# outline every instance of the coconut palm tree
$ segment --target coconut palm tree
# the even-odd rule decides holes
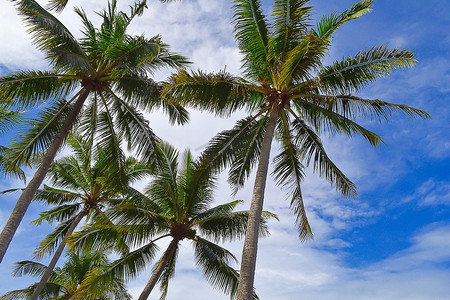
[[[44,54],[51,67],[51,71],[22,71],[0,78],[0,104],[11,105],[19,110],[39,106],[45,102],[47,106],[45,110],[11,146],[10,169],[25,163],[37,152],[47,149],[40,165],[34,176],[20,197],[7,223],[0,236],[0,262],[9,244],[27,209],[34,194],[42,182],[49,167],[72,126],[79,121],[81,130],[88,135],[98,134],[99,145],[110,150],[111,162],[123,163],[119,148],[119,141],[123,138],[128,141],[128,146],[137,149],[137,153],[147,160],[151,157],[157,139],[137,107],[148,109],[160,104],[169,112],[172,121],[182,123],[187,121],[187,112],[178,106],[161,103],[158,98],[160,86],[147,76],[162,67],[178,67],[186,65],[187,59],[171,52],[158,35],[149,39],[143,36],[130,36],[126,31],[131,21],[145,9],[145,1],[132,5],[130,15],[117,11],[115,0],[110,1],[107,9],[98,13],[103,20],[102,25],[97,30],[88,19],[82,9],[75,9],[84,26],[82,39],[77,40],[60,21],[32,0],[15,1],[17,9],[28,26],[34,43]]]
[[[102,288],[91,286],[91,289],[81,288],[82,283],[90,273],[96,268],[107,265],[109,261],[103,252],[87,253],[82,254],[73,252],[68,252],[67,259],[62,268],[55,268],[51,275],[49,282],[46,283],[42,294],[38,299],[84,299],[95,300],[114,299],[118,300],[123,299],[132,299],[125,289],[125,284],[120,278],[114,278],[109,285],[101,287]],[[13,276],[18,277],[25,275],[30,275],[38,278],[44,273],[47,268],[45,265],[31,261],[22,261],[17,263],[13,271]],[[36,283],[24,289],[11,291],[0,297],[0,299],[5,300],[29,299],[38,283]],[[94,294],[101,296],[92,296]]]
[[[106,247],[124,253],[123,257],[87,280],[86,284],[108,283],[112,276],[122,276],[133,277],[153,260],[158,248],[155,242],[164,238],[170,239],[170,243],[159,261],[155,265],[152,275],[140,296],[140,300],[147,298],[159,279],[161,285],[162,299],[166,298],[169,279],[173,277],[180,242],[185,239],[190,240],[194,247],[196,263],[209,283],[231,296],[235,296],[238,280],[238,273],[229,264],[237,259],[228,251],[216,243],[220,241],[230,241],[244,237],[248,216],[248,211],[232,212],[240,200],[212,207],[211,206],[217,173],[194,159],[189,151],[184,155],[182,167],[178,166],[178,153],[168,145],[162,145],[154,177],[147,190],[148,197],[137,193],[127,202],[105,212],[106,222],[96,221],[71,237],[71,244],[91,251],[97,249]],[[275,216],[265,211],[259,223],[259,235],[267,235],[266,218]],[[130,248],[138,248],[130,253]],[[110,224],[111,219],[115,225]]]
[[[414,53],[407,49],[390,49],[383,45],[360,51],[354,56],[348,57],[324,67],[322,62],[331,44],[334,32],[346,22],[358,18],[371,10],[373,0],[360,0],[343,13],[333,13],[322,18],[315,28],[310,24],[311,8],[306,0],[275,0],[271,14],[272,23],[268,21],[258,0],[234,0],[234,24],[235,36],[243,57],[244,78],[234,76],[224,71],[217,73],[189,72],[182,70],[172,76],[164,92],[165,97],[179,103],[189,103],[194,107],[222,114],[231,114],[234,110],[244,107],[252,114],[247,118],[238,122],[233,129],[218,134],[211,142],[204,155],[216,157],[215,162],[223,167],[230,164],[230,181],[237,187],[242,186],[254,165],[258,163],[249,220],[244,245],[238,296],[239,300],[250,299],[253,287],[257,249],[258,225],[262,209],[272,140],[280,141],[281,152],[274,158],[274,173],[277,183],[290,186],[292,193],[291,207],[297,218],[299,235],[302,240],[313,236],[305,213],[300,186],[303,176],[303,164],[313,164],[314,170],[331,183],[346,197],[356,197],[356,187],[338,168],[327,155],[319,137],[322,132],[343,134],[348,136],[361,135],[374,147],[382,141],[380,136],[366,129],[354,121],[361,116],[383,121],[390,119],[393,112],[400,111],[411,117],[430,118],[426,112],[404,105],[394,104],[379,100],[364,99],[353,94],[380,77],[387,77],[392,71],[412,66],[416,62]]]
[[[49,182],[55,187],[44,186],[43,190],[38,190],[33,198],[53,207],[49,210],[41,213],[39,218],[32,223],[39,225],[44,221],[60,224],[37,247],[34,254],[37,259],[41,259],[47,254],[54,253],[51,261],[30,299],[37,299],[52,273],[55,266],[62,254],[68,238],[86,216],[90,220],[105,209],[117,205],[122,201],[128,191],[121,185],[117,185],[115,178],[117,174],[115,168],[111,169],[111,161],[109,160],[108,149],[93,146],[93,140],[87,140],[76,134],[71,134],[67,140],[74,154],[54,161],[48,173]],[[149,174],[151,171],[146,164],[140,163],[130,156],[125,161],[123,166],[124,170],[126,185],[128,189],[131,184]]]

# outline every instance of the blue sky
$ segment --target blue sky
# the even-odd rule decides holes
[[[415,49],[419,62],[414,68],[395,72],[390,78],[382,79],[357,94],[364,97],[406,104],[426,110],[432,115],[433,120],[412,120],[400,114],[394,115],[391,122],[382,124],[360,119],[362,124],[383,136],[386,144],[375,149],[359,138],[349,139],[337,136],[322,136],[329,154],[340,168],[358,185],[358,200],[343,200],[329,184],[308,170],[303,189],[306,208],[315,237],[312,241],[302,243],[296,239],[295,226],[282,190],[269,181],[266,194],[265,209],[278,213],[281,221],[271,223],[271,236],[260,242],[255,288],[261,299],[401,299],[446,299],[450,293],[450,212],[450,146],[449,97],[450,35],[449,2],[444,0],[376,1],[373,12],[343,26],[336,35],[326,63],[354,54],[359,50],[384,43],[392,47]],[[194,63],[193,67],[213,72],[224,68],[236,74],[240,72],[240,55],[232,34],[230,0],[184,0],[168,4],[151,1],[150,8],[131,26],[134,34],[159,35],[177,51],[189,57]],[[6,75],[8,71],[47,68],[41,54],[34,49],[10,2],[0,2],[0,75]],[[214,134],[233,125],[234,121],[245,115],[239,113],[228,119],[218,119],[203,113],[192,112],[190,125],[180,127],[168,125],[167,118],[157,113],[148,114],[149,121],[156,133],[180,149],[190,147],[197,154]],[[14,279],[9,276],[12,262],[31,258],[32,251],[42,237],[50,231],[50,226],[35,227],[29,224],[43,208],[34,204],[28,212],[0,267],[0,293],[28,285],[31,281],[23,278]],[[169,288],[169,299],[228,299],[209,286],[195,270],[189,244],[182,247],[176,276]],[[354,1],[311,0],[316,17],[335,11],[343,11],[352,5]],[[4,225],[18,195],[0,197],[0,228]],[[79,35],[79,24],[70,7],[60,17],[75,35]],[[137,296],[148,279],[151,267],[139,277],[129,283],[130,291]],[[107,1],[69,0],[70,5],[82,5],[87,12],[102,8]],[[249,206],[252,177],[235,198],[246,200],[241,210]],[[217,194],[217,202],[228,202],[230,192],[226,182],[221,180]],[[23,186],[19,181],[0,177],[0,189]],[[239,258],[242,241],[226,245]],[[154,75],[159,81],[167,77],[170,69]],[[119,1],[120,7],[126,8],[131,1]],[[263,1],[265,8],[270,11],[271,1]],[[7,144],[7,138],[3,137],[0,144]],[[156,293],[150,299],[160,298]]]

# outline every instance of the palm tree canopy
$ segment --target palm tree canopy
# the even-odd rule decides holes
[[[334,185],[346,197],[356,197],[356,187],[339,169],[328,156],[319,137],[321,133],[342,134],[349,136],[360,135],[374,147],[383,142],[380,136],[355,122],[358,117],[388,121],[394,112],[401,112],[411,117],[430,118],[429,114],[422,110],[399,104],[394,104],[377,99],[366,99],[353,95],[378,78],[387,77],[395,70],[413,66],[416,60],[413,52],[407,49],[389,49],[386,45],[374,46],[325,67],[322,62],[331,44],[334,32],[342,25],[371,11],[373,0],[360,0],[346,11],[325,16],[314,27],[311,23],[309,0],[275,0],[269,22],[258,0],[234,0],[234,29],[239,48],[242,54],[243,78],[234,76],[224,71],[209,74],[199,71],[180,70],[169,79],[163,92],[164,97],[175,103],[185,103],[199,109],[207,110],[223,116],[245,107],[252,115],[238,122],[233,129],[221,132],[213,139],[203,157],[221,167],[231,166],[229,180],[237,188],[242,186],[259,157],[262,142],[271,112],[276,113],[275,139],[281,143],[280,152],[274,158],[274,175],[278,184],[290,186],[291,195],[291,207],[297,217],[300,239],[312,237],[304,208],[300,185],[303,179],[303,168],[311,164],[314,171]]]
[[[103,247],[111,248],[124,255],[96,277],[90,278],[90,283],[108,282],[110,276],[119,274],[124,277],[133,277],[155,258],[158,248],[155,242],[163,237],[170,237],[178,242],[184,239],[190,240],[194,246],[196,264],[202,271],[206,279],[215,287],[234,297],[237,288],[238,274],[229,264],[237,260],[230,252],[216,244],[217,242],[230,241],[241,238],[245,233],[248,211],[233,212],[234,208],[242,201],[236,201],[211,207],[217,171],[194,159],[189,151],[185,153],[180,165],[177,151],[167,144],[162,144],[158,153],[159,160],[154,173],[154,178],[147,189],[146,196],[136,191],[130,199],[117,207],[105,212],[106,219],[97,218],[95,223],[88,225],[71,239],[73,246],[93,250]],[[162,274],[160,280],[163,299],[167,294],[168,281],[174,274],[178,245]],[[268,234],[267,221],[268,217],[277,217],[265,211],[260,223],[262,237]]]
[[[113,278],[109,286],[105,287],[101,290],[93,290],[88,288],[81,289],[82,283],[92,271],[99,267],[107,265],[109,261],[103,252],[98,251],[94,253],[82,253],[68,252],[67,259],[61,268],[55,268],[51,276],[39,298],[40,299],[86,299],[93,300],[114,299],[119,300],[132,299],[125,289],[125,284],[120,278]],[[38,278],[44,273],[47,267],[39,263],[32,261],[22,261],[16,263],[13,272],[13,276],[20,277],[27,275]],[[1,300],[24,299],[29,299],[36,285],[36,283],[24,289],[11,291],[0,297]],[[92,296],[93,294],[101,296]]]
[[[34,252],[35,257],[39,259],[53,252],[66,234],[68,229],[81,210],[86,210],[88,220],[103,212],[101,211],[120,204],[126,198],[132,183],[143,178],[152,172],[148,165],[140,162],[132,157],[126,157],[123,172],[125,176],[126,190],[122,185],[118,185],[116,180],[117,174],[111,166],[106,149],[94,145],[92,139],[88,140],[77,134],[73,134],[67,139],[73,154],[59,159],[53,163],[47,175],[52,187],[46,185],[36,193],[34,200],[42,202],[52,208],[41,213],[39,218],[32,222],[37,225],[45,221],[58,224],[54,231],[47,236],[39,245]]]
[[[90,95],[77,122],[81,131],[88,135],[96,134],[101,147],[110,148],[111,161],[124,162],[118,150],[119,141],[124,137],[128,142],[128,147],[137,149],[138,154],[149,160],[157,139],[138,108],[147,109],[160,106],[169,113],[171,122],[185,123],[188,119],[188,114],[181,106],[159,102],[159,91],[162,87],[148,77],[157,70],[164,67],[176,68],[184,66],[188,63],[187,59],[178,54],[171,52],[168,45],[164,44],[159,36],[148,38],[142,35],[134,36],[127,34],[127,28],[133,19],[141,14],[145,7],[145,1],[137,3],[130,7],[130,14],[117,11],[116,1],[112,0],[106,9],[97,13],[103,20],[101,27],[96,29],[81,8],[76,8],[75,12],[81,19],[83,27],[83,36],[78,41],[62,23],[33,0],[16,1],[17,10],[23,17],[30,33],[34,44],[43,52],[50,66],[50,71],[20,71],[0,78],[0,102],[19,110],[36,107],[46,103],[43,111],[33,120],[26,123],[24,132],[15,139],[11,146],[10,168],[26,163],[35,155],[48,147],[70,112],[74,102],[84,91]]]

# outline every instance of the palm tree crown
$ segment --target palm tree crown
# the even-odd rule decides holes
[[[54,207],[40,214],[40,218],[34,221],[35,224],[40,224],[44,221],[51,223],[59,223],[55,230],[42,241],[35,251],[35,257],[39,259],[54,252],[52,259],[30,299],[37,299],[51,276],[53,269],[63,252],[67,239],[86,216],[89,220],[98,214],[102,214],[102,210],[119,204],[124,198],[133,182],[150,173],[150,169],[144,164],[140,163],[131,157],[127,158],[123,167],[126,181],[126,188],[122,185],[117,185],[115,178],[117,174],[111,164],[106,148],[94,147],[92,139],[87,140],[76,134],[72,134],[67,140],[74,154],[57,160],[52,164],[47,175],[54,187],[44,186],[43,190],[38,190],[34,198]]]
[[[259,161],[250,213],[254,222],[249,221],[243,256],[240,280],[246,280],[246,296],[238,295],[238,300],[249,299],[253,283],[257,243],[257,221],[262,210],[271,144],[274,138],[280,142],[281,152],[274,157],[274,174],[278,184],[289,185],[291,192],[291,207],[297,218],[299,236],[302,240],[313,236],[307,220],[300,187],[303,177],[303,167],[312,164],[314,170],[331,183],[346,197],[356,197],[356,187],[338,168],[327,155],[318,134],[326,132],[331,134],[360,135],[375,147],[382,141],[380,136],[356,123],[355,119],[361,116],[381,120],[389,120],[393,112],[400,111],[411,117],[430,117],[426,112],[404,105],[394,104],[379,100],[364,99],[353,94],[380,77],[386,77],[394,70],[413,66],[415,61],[414,53],[406,49],[390,49],[383,45],[360,51],[355,56],[342,59],[328,66],[323,66],[322,62],[331,44],[333,33],[342,25],[371,11],[372,0],[360,0],[343,13],[333,13],[322,18],[314,28],[310,23],[311,8],[306,0],[274,0],[270,24],[258,0],[234,0],[234,27],[236,40],[243,56],[244,78],[234,76],[224,71],[217,73],[189,72],[182,70],[172,76],[164,91],[165,97],[179,103],[188,103],[196,108],[208,110],[220,114],[227,114],[245,106],[253,115],[238,122],[234,128],[218,134],[210,143],[205,155],[209,157],[215,157],[215,163],[223,167],[230,165],[230,180],[237,188],[243,185],[254,165]]]
[[[118,278],[114,278],[109,286],[105,286],[100,290],[96,290],[81,288],[83,280],[96,268],[107,265],[109,261],[103,252],[89,253],[82,254],[73,252],[68,252],[67,259],[61,268],[55,268],[39,299],[83,299],[96,300],[113,299],[117,300],[126,299],[132,299],[130,295],[126,291],[124,282]],[[17,263],[13,271],[13,276],[18,276],[29,275],[39,278],[45,271],[47,267],[39,263],[31,261],[22,261]],[[37,283],[24,289],[11,291],[0,297],[1,300],[24,299],[29,299],[37,284]],[[93,293],[100,296],[92,296]]]
[[[161,282],[162,298],[166,298],[169,279],[174,275],[179,242],[187,238],[193,243],[197,267],[201,269],[206,279],[215,287],[235,297],[239,275],[229,264],[237,259],[229,252],[215,243],[222,241],[230,241],[240,238],[245,234],[248,212],[232,212],[240,200],[220,205],[211,208],[216,175],[214,170],[206,168],[193,158],[189,151],[184,156],[181,167],[178,163],[178,153],[169,145],[162,145],[154,177],[147,190],[148,197],[137,193],[128,201],[106,212],[107,218],[89,225],[70,240],[77,246],[92,250],[107,246],[124,253],[123,257],[108,267],[97,277],[91,277],[89,284],[107,283],[112,274],[121,274],[133,277],[155,257],[157,249],[156,241],[166,237],[170,238],[171,242],[163,256],[155,266],[153,274],[139,299],[146,299],[158,280]],[[259,223],[262,236],[267,234],[266,218],[274,215],[265,212]],[[139,247],[135,250],[130,252],[131,247]]]

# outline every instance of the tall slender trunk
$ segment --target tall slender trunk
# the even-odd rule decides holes
[[[65,247],[67,239],[71,235],[82,219],[86,216],[90,208],[84,207],[82,211],[76,216],[65,235],[52,258],[52,259],[41,279],[29,300],[37,300],[44,287],[48,280]]]
[[[278,114],[280,110],[281,106],[274,106],[270,114],[262,144],[260,156],[255,181],[251,204],[249,212],[248,221],[244,243],[242,257],[237,294],[237,300],[251,300],[253,295],[253,288],[256,264],[257,248],[258,244],[259,226],[262,213],[267,175],[270,156],[271,145],[273,138]]]
[[[152,290],[156,284],[163,271],[167,264],[170,258],[176,249],[179,242],[179,239],[174,238],[169,245],[164,254],[157,268],[153,274],[139,297],[138,300],[146,300],[149,296]]]
[[[50,145],[38,169],[29,183],[19,198],[0,236],[0,264],[12,239],[37,190],[43,181],[51,164],[53,161],[62,143],[68,134],[86,99],[89,94],[89,89],[85,89],[78,98],[67,118],[59,131]]]

